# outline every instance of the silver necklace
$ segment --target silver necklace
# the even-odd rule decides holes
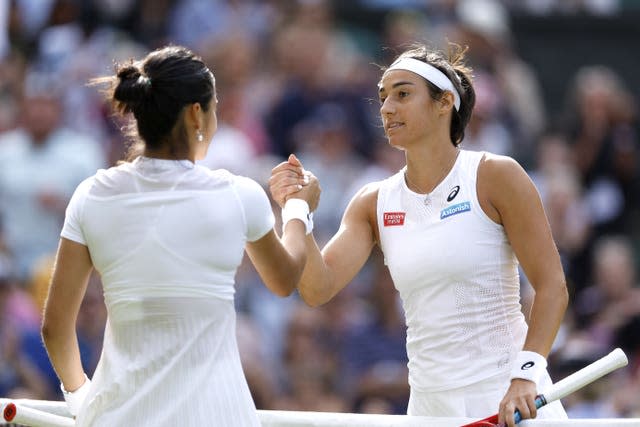
[[[423,202],[425,205],[429,205],[431,201],[431,196],[433,192],[438,186],[443,179],[444,179],[454,166],[460,151],[456,147],[456,153],[449,167],[445,168],[440,178],[437,182],[433,189],[429,192],[424,191],[410,179],[408,173],[407,169],[405,169],[404,175],[407,183],[412,187],[418,190],[424,197]]]

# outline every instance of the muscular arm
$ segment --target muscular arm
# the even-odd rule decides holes
[[[60,242],[48,295],[45,306],[42,328],[42,334],[43,340],[53,366],[65,389],[69,391],[74,391],[82,385],[85,380],[79,352],[76,330],[76,321],[80,306],[85,293],[89,277],[93,267],[87,246],[62,238]]]
[[[495,221],[503,225],[510,243],[523,269],[535,291],[534,301],[528,321],[529,327],[523,350],[533,351],[547,357],[563,318],[568,302],[568,295],[559,255],[537,190],[525,171],[512,159],[499,156],[489,156],[481,164],[478,174],[478,196],[485,212]],[[536,417],[534,399],[537,392],[535,383],[526,380],[514,379],[500,405],[500,422],[506,422],[508,426],[513,426],[513,413],[517,408],[524,419]]]
[[[305,243],[305,226],[301,221],[293,220],[287,224],[282,238],[280,240],[273,229],[260,239],[246,244],[246,251],[253,264],[267,288],[277,295],[286,297],[292,293],[301,277],[307,257]]]
[[[565,312],[568,302],[568,295],[566,287],[565,278],[560,259],[540,197],[534,185],[526,173],[517,162],[507,157],[491,156],[482,165],[479,173],[480,183],[479,194],[486,194],[493,211],[494,218],[502,224],[512,247],[526,275],[535,291],[535,297],[528,321],[529,329],[524,349],[536,352],[546,357],[549,353]]]
[[[350,282],[360,270],[368,258],[375,242],[374,230],[377,194],[377,187],[373,184],[365,187],[356,194],[348,206],[343,217],[339,230],[320,251],[312,235],[306,237],[307,263],[298,287],[300,294],[305,302],[313,307],[326,303]]]

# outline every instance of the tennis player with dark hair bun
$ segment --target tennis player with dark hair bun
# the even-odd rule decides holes
[[[107,95],[118,113],[131,113],[142,151],[130,161],[102,171],[79,185],[68,206],[44,314],[42,336],[77,426],[260,426],[257,413],[241,367],[236,338],[234,299],[234,277],[245,249],[267,287],[276,295],[289,296],[299,281],[306,261],[305,236],[313,228],[308,213],[317,206],[320,190],[314,176],[301,177],[299,198],[291,198],[282,212],[284,227],[282,239],[274,232],[274,217],[267,194],[255,181],[220,170],[212,171],[193,162],[204,157],[217,127],[217,103],[214,76],[201,59],[185,48],[170,46],[150,53],[141,61],[121,66],[114,77],[98,79],[97,83],[111,83]],[[102,355],[91,382],[81,366],[75,329],[76,316],[93,268],[101,275],[108,314]]]
[[[326,303],[353,279],[368,258],[374,244],[379,245],[402,300],[406,315],[410,397],[408,409],[409,415],[483,418],[499,411],[499,421],[512,427],[514,410],[519,410],[524,418],[567,418],[559,401],[536,411],[534,397],[551,381],[546,369],[546,361],[569,301],[561,263],[539,195],[523,168],[514,159],[485,152],[473,152],[459,148],[476,99],[469,68],[464,65],[464,49],[452,44],[448,55],[419,45],[403,53],[384,72],[378,86],[383,128],[390,144],[406,153],[406,166],[390,178],[364,186],[351,200],[336,234],[320,252],[312,236],[307,237],[307,264],[298,290],[307,303],[316,306]],[[297,185],[305,170],[294,156],[274,168],[269,187],[274,198],[281,205],[290,197],[298,197]],[[527,320],[520,310],[519,263],[535,290],[535,300]]]

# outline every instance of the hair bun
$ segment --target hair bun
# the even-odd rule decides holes
[[[120,67],[117,73],[117,77],[121,80],[126,80],[137,79],[137,77],[141,75],[139,68],[132,64]]]
[[[114,99],[125,104],[130,111],[137,105],[144,101],[151,88],[151,81],[148,76],[142,74],[139,68],[134,65],[127,65],[118,70],[117,75],[118,80],[114,92]]]

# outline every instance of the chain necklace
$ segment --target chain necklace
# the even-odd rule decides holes
[[[433,188],[430,192],[423,191],[421,187],[415,184],[409,177],[407,169],[405,169],[404,175],[405,179],[409,186],[419,191],[416,191],[424,196],[424,204],[429,205],[430,203],[431,195],[433,192],[452,169],[455,164],[460,151],[457,147],[456,149],[456,153],[452,161],[448,167],[443,170],[443,172]]]

